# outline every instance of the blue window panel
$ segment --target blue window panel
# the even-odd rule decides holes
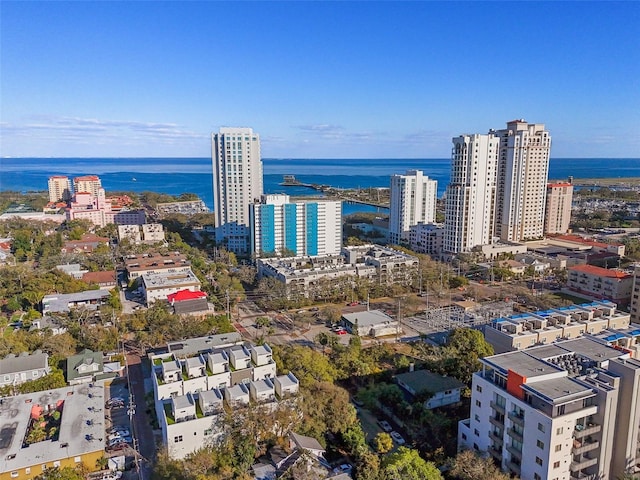
[[[307,255],[318,255],[318,203],[310,203],[306,205],[306,220],[307,242]]]
[[[284,238],[285,248],[298,254],[297,247],[297,204],[285,204],[284,207]]]
[[[261,205],[260,211],[261,215],[261,225],[260,232],[262,251],[266,253],[271,253],[275,252],[275,212],[274,205]]]

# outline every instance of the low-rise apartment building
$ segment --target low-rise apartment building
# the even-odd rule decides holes
[[[525,479],[541,480],[597,478],[601,480],[614,480],[624,472],[640,472],[640,361],[631,358],[629,353],[604,345],[588,337],[482,358],[482,370],[473,375],[470,418],[459,422],[458,449],[471,449],[491,455],[500,465],[503,470]]]
[[[136,255],[130,255],[124,258],[124,264],[129,280],[135,279],[145,274],[152,273],[178,273],[190,271],[191,264],[184,254],[177,252],[171,252],[166,254],[156,253],[152,253]]]
[[[176,293],[182,290],[187,290],[193,292],[199,291],[201,284],[195,274],[190,270],[179,272],[173,272],[147,273],[141,276],[141,282],[142,293],[148,305],[158,300],[166,300],[169,295]]]
[[[0,443],[0,480],[30,480],[43,474],[47,469],[82,466],[87,473],[98,470],[97,461],[104,456],[105,441],[104,410],[104,386],[102,382],[91,383],[9,397],[4,397],[0,403],[0,429],[2,441]],[[31,433],[44,422],[50,427],[45,433],[45,438]]]
[[[444,239],[444,224],[424,223],[420,222],[410,227],[409,232],[409,245],[412,250],[418,253],[428,254],[434,256],[439,256],[443,253]]]
[[[296,293],[308,296],[312,295],[315,288],[323,281],[351,277],[367,278],[383,284],[396,283],[404,285],[411,284],[417,273],[419,258],[394,249],[370,244],[361,246],[343,247],[340,255],[332,255],[313,257],[295,257],[275,259],[257,259],[259,277],[273,277],[284,283],[287,287],[289,293]]]
[[[554,342],[578,337],[586,334],[597,335],[608,330],[615,331],[628,329],[630,325],[630,315],[617,309],[617,305],[608,301],[600,301],[576,305],[561,307],[529,313],[521,313],[505,318],[499,318],[491,322],[485,330],[485,339],[492,344],[496,353],[501,353],[528,348],[537,345],[550,344]]]
[[[628,306],[631,300],[633,285],[633,274],[616,269],[608,269],[591,265],[577,265],[568,268],[567,287],[571,290],[584,295],[598,299],[606,299],[614,302],[624,307]]]
[[[55,294],[45,295],[42,300],[42,313],[45,314],[51,312],[56,313],[65,312],[69,312],[71,308],[85,308],[91,310],[95,310],[101,305],[105,305],[110,297],[110,293],[108,290],[100,289],[98,290],[91,290],[70,294]]]
[[[181,458],[211,443],[223,433],[222,424],[226,408],[233,410],[235,414],[241,414],[243,407],[250,406],[264,410],[264,415],[269,414],[280,408],[291,408],[287,401],[298,393],[299,383],[293,374],[277,376],[271,349],[268,345],[253,345],[244,343],[238,334],[223,334],[197,338],[168,344],[168,352],[150,355],[156,412],[162,432],[163,442],[171,458]]]

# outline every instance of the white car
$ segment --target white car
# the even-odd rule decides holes
[[[383,420],[379,420],[378,422],[379,426],[383,429],[384,432],[390,432],[392,431],[392,427],[391,426],[387,421]]]
[[[390,434],[394,442],[395,442],[399,445],[403,445],[405,444],[405,440],[404,439],[398,432],[394,431],[393,430]]]

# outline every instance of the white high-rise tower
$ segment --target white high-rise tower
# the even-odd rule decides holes
[[[469,252],[473,247],[492,243],[494,232],[494,225],[496,198],[496,174],[498,166],[499,138],[492,133],[484,134],[463,135],[453,139],[450,185],[446,188],[444,251],[450,253],[458,253]]]
[[[544,124],[530,124],[523,120],[514,120],[507,123],[507,128],[496,132],[500,139],[500,155],[499,159],[496,222],[496,234],[501,240],[518,242],[525,240],[542,238],[544,233],[545,208],[551,140],[549,132],[545,130]]]
[[[431,223],[435,221],[437,186],[437,181],[430,179],[419,170],[408,170],[405,175],[391,175],[389,231],[390,242],[394,244],[409,242],[410,227],[420,223]]]
[[[212,134],[213,193],[215,205],[217,241],[226,243],[228,250],[236,253],[245,254],[249,252],[250,224],[249,207],[254,201],[258,201],[263,193],[263,175],[259,135],[255,134],[251,128],[221,128],[218,134]]]

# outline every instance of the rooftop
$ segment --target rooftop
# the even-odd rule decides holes
[[[576,271],[599,276],[603,277],[619,279],[631,278],[634,276],[629,273],[614,269],[608,269],[591,265],[578,265],[567,268],[570,271]]]
[[[568,377],[548,379],[544,381],[523,385],[523,388],[537,394],[554,403],[563,403],[576,400],[578,398],[593,395],[592,389]]]
[[[343,318],[355,326],[357,321],[358,327],[371,327],[386,323],[393,323],[397,321],[383,312],[378,310],[370,310],[372,311],[367,311],[345,314],[342,315]]]
[[[200,282],[196,276],[191,270],[178,273],[147,273],[141,276],[147,290],[176,287],[185,286],[193,286],[195,285],[200,286]]]
[[[91,384],[83,384],[70,387],[3,398],[0,407],[0,472],[7,472],[45,463],[49,464],[62,459],[69,458],[104,449],[104,414],[103,410],[104,394],[104,382],[96,382]],[[22,447],[34,406],[62,409],[60,420],[59,434],[57,440],[49,440],[33,443],[28,447]]]
[[[7,374],[11,374],[19,372],[27,372],[31,370],[42,369],[48,368],[48,354],[44,353],[37,349],[33,354],[29,354],[26,352],[18,356],[11,354],[7,355],[4,359],[0,360],[0,375]]]
[[[53,294],[44,296],[42,302],[44,309],[49,312],[69,312],[69,303],[79,303],[97,301],[104,299],[110,296],[110,292],[103,290],[88,290],[86,291],[70,294]]]
[[[167,348],[169,352],[173,352],[180,356],[188,356],[203,352],[210,352],[214,349],[219,348],[226,347],[240,343],[243,340],[238,332],[230,332],[232,333],[219,334],[193,338],[177,342],[172,342],[167,344]]]
[[[401,374],[395,376],[396,380],[406,385],[414,391],[418,393],[425,392],[432,393],[437,393],[443,391],[456,389],[464,387],[463,383],[452,377],[447,377],[425,370],[418,370]]]

